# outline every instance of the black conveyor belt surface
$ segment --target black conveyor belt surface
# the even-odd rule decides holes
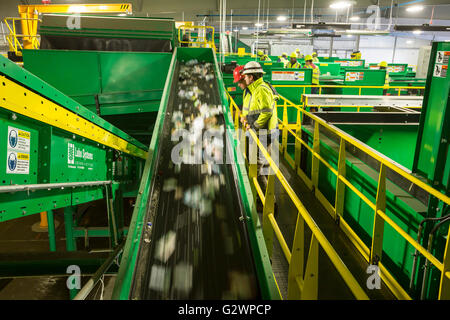
[[[159,151],[154,180],[152,181],[147,214],[134,277],[131,298],[136,299],[257,299],[261,297],[247,231],[235,172],[231,164],[226,164],[226,150],[230,148],[223,132],[224,122],[217,81],[212,63],[178,62],[176,66],[162,132],[159,143]],[[213,140],[202,147],[215,145],[215,156],[221,158],[224,164],[207,165],[203,164],[174,164],[171,157],[173,148],[182,140],[172,141],[175,128],[190,130],[192,135],[192,128],[198,126],[203,127],[200,132],[205,132],[208,127],[220,133],[217,140]]]

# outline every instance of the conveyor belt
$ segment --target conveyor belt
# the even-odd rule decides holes
[[[179,61],[176,67],[163,127],[157,159],[156,176],[151,185],[148,209],[145,219],[145,228],[138,255],[130,298],[135,299],[256,299],[261,297],[255,266],[249,242],[235,171],[231,164],[220,164],[208,166],[204,164],[174,164],[171,157],[173,148],[179,141],[171,141],[176,126],[189,130],[200,123],[204,123],[203,133],[208,125],[215,122],[214,128],[219,130],[224,128],[224,119],[222,113],[199,120],[198,115],[221,110],[218,86],[214,73],[213,65],[208,63],[188,67]],[[215,144],[220,157],[220,145],[223,144],[222,161],[226,163],[226,152],[230,145],[223,130]],[[198,86],[198,98],[192,97],[192,86]],[[203,74],[194,73],[195,68]],[[205,67],[207,72],[203,73]]]

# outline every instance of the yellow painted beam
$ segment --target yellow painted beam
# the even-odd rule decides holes
[[[27,89],[3,76],[0,76],[0,107],[22,115],[26,116],[69,132],[73,133],[101,144],[144,159],[147,159],[147,152],[137,147],[123,139],[69,110]]]
[[[60,4],[38,5],[19,5],[18,8],[19,14],[24,13],[31,13],[33,14],[37,12],[40,13],[128,13],[126,12],[132,13],[132,3],[116,3],[114,4],[70,4],[64,5]]]

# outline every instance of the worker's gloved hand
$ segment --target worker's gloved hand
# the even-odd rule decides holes
[[[245,121],[246,123],[246,117],[242,115],[240,115],[240,121],[243,125],[244,123]]]

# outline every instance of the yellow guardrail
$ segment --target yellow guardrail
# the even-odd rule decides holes
[[[384,89],[388,90],[391,89],[398,90],[398,96],[400,96],[402,90],[409,89],[424,90],[426,86],[370,86],[360,86],[338,85],[273,85],[273,87],[278,88],[299,88],[304,90],[300,95],[306,94],[306,88],[311,88],[316,87],[320,89],[318,94],[322,94],[322,88],[344,88],[348,89],[352,88],[354,89],[358,89],[358,95],[361,95],[362,89]]]
[[[280,96],[283,101],[282,105],[277,106],[283,108],[282,120],[278,119],[282,133],[281,151],[286,159],[294,168],[310,189],[314,189],[315,194],[318,199],[335,219],[340,221],[341,226],[355,246],[369,263],[376,263],[380,266],[381,276],[396,297],[403,299],[410,299],[410,297],[381,263],[384,226],[385,222],[436,267],[441,273],[439,293],[439,299],[450,299],[450,250],[449,246],[450,230],[447,239],[443,261],[440,261],[392,220],[386,213],[386,169],[388,168],[446,204],[450,206],[450,198],[412,175],[407,169],[362,143],[341,130],[329,124],[320,118],[308,112],[301,105],[296,105],[284,97]],[[370,200],[350,182],[345,177],[346,146],[352,146],[360,150],[380,163],[377,193],[375,203]],[[371,247],[370,250],[345,221],[342,216],[344,203],[345,185],[351,190],[370,207],[374,210],[374,224]],[[319,131],[320,127],[326,128],[328,132],[336,136],[340,141],[338,160],[338,170],[334,169],[320,154],[320,136]],[[334,205],[330,203],[320,191],[318,183],[319,173],[319,161],[325,165],[336,177],[336,197]],[[308,117],[314,122],[313,143],[312,147],[301,138],[302,126],[301,121],[302,117]],[[312,153],[312,160],[311,179],[306,174],[300,167],[300,159],[301,145]],[[295,150],[294,159],[287,153],[287,137],[289,132],[295,139]],[[297,112],[297,122],[293,124],[288,124],[287,107],[295,108]]]
[[[37,22],[42,20],[35,18],[29,18],[9,17],[5,17],[4,20],[5,24],[9,31],[9,33],[6,37],[10,48],[10,51],[15,52],[16,56],[20,56],[23,49],[23,46],[19,39],[26,39],[32,42],[32,49],[38,49],[40,45],[39,40],[38,41],[39,35],[31,35],[31,30],[28,31],[28,34],[18,34],[16,28],[16,22],[18,21],[31,20]],[[27,26],[34,25],[32,24],[27,24]]]
[[[214,27],[210,26],[195,26],[188,24],[186,25],[181,25],[178,29],[178,39],[179,43],[194,47],[198,46],[202,46],[212,48],[216,51],[216,47],[214,41]],[[196,36],[189,35],[190,40],[188,41],[183,40],[181,33],[186,34],[186,32],[190,33],[191,31],[196,29],[200,30],[204,30],[205,32],[204,36],[199,36],[200,32],[199,31]],[[209,41],[207,38],[207,30],[211,30],[211,38]]]
[[[267,160],[274,173],[269,175],[266,189],[264,193],[257,180],[257,164],[248,161],[249,178],[253,185],[263,204],[263,216],[262,223],[263,233],[269,255],[272,256],[273,238],[274,233],[289,264],[287,299],[318,299],[318,268],[319,258],[318,251],[320,245],[329,258],[348,287],[357,299],[368,300],[368,296],[353,276],[315,222],[294,191],[253,130],[247,131],[255,143],[251,144],[249,154],[256,155],[258,148]],[[292,250],[290,250],[274,216],[274,180],[276,176],[298,211],[297,220]],[[235,129],[239,129],[239,123],[240,111],[231,96],[227,93],[230,105],[231,115],[234,121]],[[312,232],[308,254],[305,262],[305,222]],[[245,130],[241,135],[241,146],[245,151]]]

